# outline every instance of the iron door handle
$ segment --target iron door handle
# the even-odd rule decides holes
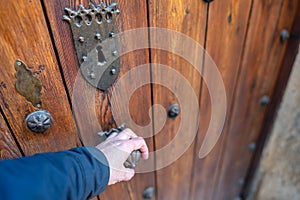
[[[137,166],[141,156],[141,154],[140,150],[134,150],[129,156],[125,162],[123,163],[124,167],[128,168],[133,169]],[[104,136],[109,137],[111,134],[116,132],[119,133],[124,130],[126,129],[125,123],[117,128],[113,128],[107,131],[103,131],[98,133],[98,136],[99,134],[102,138]]]

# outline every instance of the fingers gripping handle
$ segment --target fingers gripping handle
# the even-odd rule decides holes
[[[123,165],[127,168],[134,169],[137,165],[139,161],[141,156],[141,152],[138,150],[134,150],[129,156],[126,161],[125,161]],[[125,129],[126,128],[125,124],[123,124],[117,128],[113,128],[107,131],[99,132],[98,135],[102,136],[100,137],[106,136],[106,138],[110,136],[111,134],[116,132],[119,133]]]

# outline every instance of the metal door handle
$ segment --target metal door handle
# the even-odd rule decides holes
[[[141,152],[138,150],[136,150],[132,152],[131,153],[127,159],[124,163],[124,167],[132,169],[134,169],[137,165],[139,161],[141,156]],[[115,132],[119,133],[124,130],[126,129],[125,123],[117,128],[113,128],[107,131],[100,132],[97,134],[103,137],[104,136],[108,137],[110,135]]]

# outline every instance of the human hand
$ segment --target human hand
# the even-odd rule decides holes
[[[113,133],[103,142],[96,146],[96,148],[103,152],[107,159],[109,164],[110,170],[110,177],[108,185],[110,185],[122,181],[127,181],[131,179],[135,174],[134,169],[129,169],[124,167],[123,163],[127,160],[132,151],[136,150],[140,150],[143,159],[148,159],[149,153],[148,148],[143,138],[138,136],[129,129],[125,129],[125,130],[119,133]]]

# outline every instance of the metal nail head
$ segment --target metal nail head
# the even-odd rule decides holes
[[[78,38],[79,42],[83,43],[85,39],[83,38],[85,37],[81,36]]]
[[[99,40],[101,39],[101,34],[100,33],[96,33],[95,36],[96,39]]]
[[[178,104],[174,104],[170,106],[168,110],[168,116],[171,118],[175,118],[179,115],[180,111],[179,105]]]
[[[87,56],[82,56],[82,61],[86,61],[87,60]]]
[[[93,72],[90,73],[90,78],[93,79],[95,79],[95,73]]]
[[[261,102],[261,105],[266,105],[270,103],[270,99],[269,96],[265,95],[261,98],[260,104]]]
[[[115,67],[111,67],[113,68],[110,70],[111,75],[115,75],[117,72],[116,68]]]
[[[253,152],[256,148],[256,143],[255,142],[251,142],[248,146],[249,150]]]
[[[115,36],[115,34],[112,30],[109,34],[109,38],[110,37],[114,38]]]
[[[152,199],[150,198],[154,197],[155,191],[154,187],[147,187],[147,189],[146,187],[143,193],[142,196],[144,199]]]
[[[118,53],[115,49],[112,53],[113,56],[117,56]]]
[[[281,42],[283,42],[287,40],[290,36],[289,31],[285,29],[283,29],[280,34],[280,38]]]

